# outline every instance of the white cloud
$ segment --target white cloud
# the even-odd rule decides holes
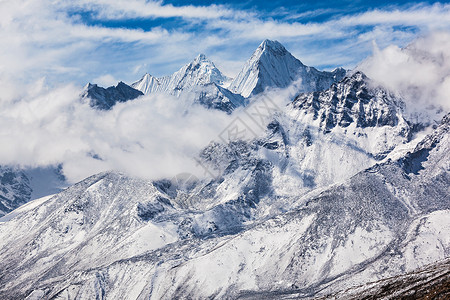
[[[201,52],[218,59],[217,65],[226,65],[228,75],[236,73],[255,47],[265,38],[279,39],[306,64],[318,66],[341,65],[352,67],[369,53],[371,41],[375,40],[383,47],[391,43],[403,45],[411,41],[416,34],[438,29],[450,29],[450,4],[420,5],[398,9],[373,10],[355,15],[342,15],[324,22],[308,23],[294,22],[283,16],[279,19],[268,18],[255,11],[234,9],[230,6],[216,5],[199,6],[187,5],[174,6],[160,1],[126,0],[113,1],[99,0],[54,1],[48,0],[3,0],[0,4],[0,72],[9,76],[31,81],[46,75],[50,81],[76,81],[83,84],[107,73],[124,81],[135,81],[142,75],[132,73],[136,65],[148,65],[144,71],[157,75],[165,75],[175,70]],[[103,20],[137,18],[141,20],[178,17],[183,19],[179,27],[164,28],[164,24],[144,30],[137,28],[116,28],[101,26]],[[78,14],[83,11],[91,13],[98,19],[96,25],[86,24]],[[303,15],[313,15],[318,12],[311,11]],[[231,54],[218,56],[218,52]]]
[[[417,39],[404,49],[392,45],[381,50],[375,48],[374,54],[357,67],[364,72],[371,78],[380,84],[399,94],[407,103],[407,107],[411,113],[424,115],[427,111],[427,108],[442,108],[444,112],[450,111],[450,85],[450,32],[436,32]],[[433,119],[440,118],[437,116],[425,116]],[[428,110],[428,113],[434,113],[436,109]]]
[[[32,81],[41,76],[48,75],[57,80],[63,78],[61,74],[67,75],[64,81],[72,79],[83,72],[105,72],[105,70],[92,70],[93,66],[100,67],[91,61],[107,63],[103,65],[108,66],[108,55],[114,54],[112,45],[117,43],[124,45],[130,44],[139,45],[154,46],[166,41],[168,46],[188,39],[191,34],[175,31],[169,31],[160,27],[155,27],[149,30],[118,28],[112,28],[88,25],[81,22],[77,16],[71,16],[63,8],[61,1],[39,0],[5,0],[0,3],[0,72],[6,76]],[[103,47],[104,54],[98,51]]]
[[[96,111],[80,101],[78,88],[70,85],[48,90],[44,82],[40,81],[33,87],[27,88],[27,93],[18,101],[2,101],[0,105],[0,164],[31,166],[42,166],[63,164],[63,171],[70,181],[75,182],[100,171],[119,170],[135,176],[150,177],[172,176],[185,171],[200,172],[192,158],[203,147],[216,137],[231,119],[224,112],[207,110],[199,106],[190,107],[188,114],[181,99],[166,95],[145,96],[130,102],[117,104],[111,111]]]
[[[122,19],[127,18],[150,17],[154,18],[159,17],[165,18],[174,17],[209,19],[215,19],[223,17],[234,17],[238,16],[243,17],[250,15],[248,13],[240,12],[227,8],[222,5],[196,6],[191,5],[175,6],[168,4],[162,4],[162,1],[127,0],[118,0],[114,1],[102,0],[79,0],[77,1],[64,1],[66,6],[76,6],[83,9],[93,11],[95,12],[98,18],[107,19]]]
[[[204,171],[194,159],[202,149],[212,141],[221,141],[220,135],[237,116],[246,121],[254,133],[261,134],[263,130],[256,124],[252,124],[245,112],[241,110],[230,116],[221,111],[204,109],[201,105],[192,105],[190,98],[178,98],[168,95],[149,95],[124,103],[118,103],[109,111],[98,111],[81,102],[79,96],[80,90],[71,84],[49,90],[43,79],[28,87],[19,101],[1,101],[0,109],[0,165],[17,165],[27,167],[57,165],[62,164],[62,170],[70,182],[75,182],[96,173],[111,170],[118,170],[137,177],[152,178],[171,177],[179,173],[191,172],[198,177],[205,176]],[[282,107],[292,98],[295,88],[267,92],[263,97],[254,99],[254,104],[271,98],[278,107]]]

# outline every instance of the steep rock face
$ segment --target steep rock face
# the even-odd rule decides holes
[[[16,170],[17,169],[6,167],[0,167],[0,217],[8,213],[19,206],[24,204],[30,200],[32,190],[30,186],[30,182],[29,179],[24,172]]]
[[[401,113],[404,106],[403,102],[381,87],[376,88],[370,87],[370,80],[361,72],[357,72],[338,83],[334,84],[326,91],[299,95],[294,101],[293,106],[298,109],[313,114],[315,119],[320,119],[320,127],[325,133],[330,131],[337,126],[344,128],[348,127],[351,123],[355,122],[356,127],[368,127],[395,126],[400,122],[398,114]]]
[[[273,170],[279,180],[274,181],[279,193],[286,196],[303,193],[341,181],[385,158],[411,141],[411,125],[403,118],[402,111],[403,103],[382,89],[371,87],[370,80],[361,74],[356,74],[343,80],[325,91],[302,94],[294,101],[285,108],[274,114],[273,120],[269,125],[267,133],[259,142],[260,146],[256,151],[260,157],[268,160],[275,166]]]
[[[47,195],[54,194],[59,192],[68,185],[59,167],[48,167],[44,168],[40,167],[32,168],[24,168],[0,166],[0,217],[4,216],[19,207],[32,200],[40,198]]]
[[[242,297],[255,298],[306,297],[328,294],[389,276],[394,276],[449,257],[450,199],[448,195],[450,150],[447,119],[410,154],[399,160],[388,160],[359,173],[345,181],[313,195],[296,197],[298,201],[291,201],[286,213],[263,214],[268,200],[272,208],[279,204],[285,205],[270,187],[277,178],[269,172],[270,164],[252,157],[252,146],[242,142],[235,143],[234,150],[223,149],[231,163],[225,174],[235,174],[248,169],[248,174],[235,191],[219,185],[227,179],[181,185],[170,180],[155,182],[133,179],[116,173],[105,173],[93,176],[49,199],[42,199],[24,208],[12,217],[0,219],[0,240],[4,241],[0,249],[0,297],[18,300],[30,295],[38,298],[87,299],[99,297],[131,299],[137,298],[170,299],[181,297],[204,298]],[[409,161],[418,159],[421,168],[415,173],[408,169]],[[415,154],[427,148],[426,158]],[[280,127],[272,125],[273,133],[280,133]],[[214,155],[207,151],[202,155]]]
[[[246,63],[238,75],[230,84],[229,89],[233,92],[240,94],[245,97],[248,97],[262,92],[267,88],[284,88],[301,78],[301,83],[299,92],[304,92],[319,91],[327,89],[332,83],[340,80],[344,77],[346,72],[341,68],[337,69],[332,72],[322,72],[312,67],[305,66],[282,46],[278,41],[264,40]]]
[[[116,103],[121,102],[125,102],[136,98],[143,95],[143,93],[129,86],[122,82],[118,82],[117,86],[113,86],[106,88],[100,87],[96,84],[88,84],[82,96],[83,98],[87,98],[91,107],[96,108],[102,110],[108,110],[112,108]]]

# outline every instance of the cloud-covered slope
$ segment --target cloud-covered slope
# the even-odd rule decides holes
[[[398,274],[447,257],[450,246],[446,236],[449,229],[449,132],[450,120],[448,116],[435,131],[399,160],[389,160],[359,173],[342,183],[306,197],[300,189],[285,199],[276,188],[282,178],[275,172],[276,162],[255,154],[258,144],[235,143],[235,151],[228,147],[229,166],[219,179],[183,185],[166,179],[156,182],[134,179],[115,173],[103,173],[87,179],[50,199],[45,199],[0,224],[0,235],[3,242],[0,252],[2,289],[0,295],[11,299],[23,297],[33,292],[33,296],[72,298],[76,296],[85,299],[103,295],[109,298],[136,298],[149,296],[156,299],[189,296],[194,298],[247,296],[252,297],[289,295],[306,296],[337,291],[350,286]],[[268,138],[283,137],[279,127],[272,125]],[[381,128],[392,125],[377,123],[361,129]],[[262,147],[275,153],[284,147]],[[318,132],[332,137],[334,129],[326,134],[318,127]],[[215,152],[207,151],[211,159]]]

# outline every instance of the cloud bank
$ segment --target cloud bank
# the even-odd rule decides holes
[[[36,167],[63,164],[63,172],[71,182],[77,181],[96,173],[109,170],[119,170],[135,176],[151,178],[170,176],[185,171],[199,172],[192,158],[224,128],[230,117],[220,111],[209,111],[199,106],[191,106],[188,113],[181,99],[165,95],[144,96],[132,101],[118,104],[110,111],[98,111],[81,102],[79,96],[80,90],[72,85],[63,86],[48,91],[43,83],[31,89],[19,100],[1,101],[0,106],[0,164]]]
[[[381,50],[375,45],[373,55],[361,63],[357,68],[363,71],[371,78],[383,86],[398,94],[401,98],[405,100],[408,112],[417,117],[424,117],[434,120],[439,120],[443,113],[450,111],[450,32],[438,31],[419,38],[414,41],[403,49],[397,46],[392,45]]]
[[[200,177],[207,175],[194,159],[204,147],[213,141],[222,142],[228,140],[223,131],[238,118],[245,121],[255,134],[260,135],[264,130],[264,124],[252,124],[245,113],[249,108],[237,110],[233,115],[228,115],[221,111],[207,109],[199,105],[194,104],[188,94],[180,98],[162,94],[142,96],[132,101],[116,104],[111,111],[101,111],[93,109],[81,100],[79,87],[68,85],[49,89],[43,80],[39,80],[33,85],[27,86],[26,91],[16,98],[17,93],[13,91],[10,98],[3,97],[0,105],[0,165],[13,165],[21,167],[41,167],[62,165],[62,171],[70,182],[76,182],[99,172],[113,170],[121,171],[133,176],[145,178],[170,178],[180,173],[188,172]],[[253,106],[269,98],[273,108],[284,107],[295,94],[295,88],[291,87],[283,90],[270,91],[262,97],[253,99]],[[13,86],[18,90],[22,86]]]

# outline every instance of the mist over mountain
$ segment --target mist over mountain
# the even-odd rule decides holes
[[[234,78],[227,77],[203,53],[171,75],[158,77],[147,74],[131,85],[121,82],[107,89],[91,83],[82,90],[72,86],[47,91],[43,85],[28,90],[22,101],[1,102],[0,121],[13,132],[0,136],[5,148],[0,154],[0,262],[0,299],[232,299],[241,298],[264,299],[332,297],[341,298],[384,295],[387,282],[392,295],[405,295],[404,288],[418,287],[412,295],[429,295],[433,290],[447,296],[449,279],[446,269],[450,255],[450,151],[449,146],[450,116],[446,101],[448,52],[433,35],[427,38],[437,47],[427,50],[421,38],[402,50],[394,49],[395,55],[406,55],[408,63],[396,60],[393,67],[388,59],[393,49],[377,52],[352,70],[321,71],[305,65],[276,41],[264,40]],[[405,74],[419,65],[425,73],[440,71],[426,82],[435,88],[435,95],[413,75],[411,81]],[[429,282],[423,282],[423,276],[433,277]]]

